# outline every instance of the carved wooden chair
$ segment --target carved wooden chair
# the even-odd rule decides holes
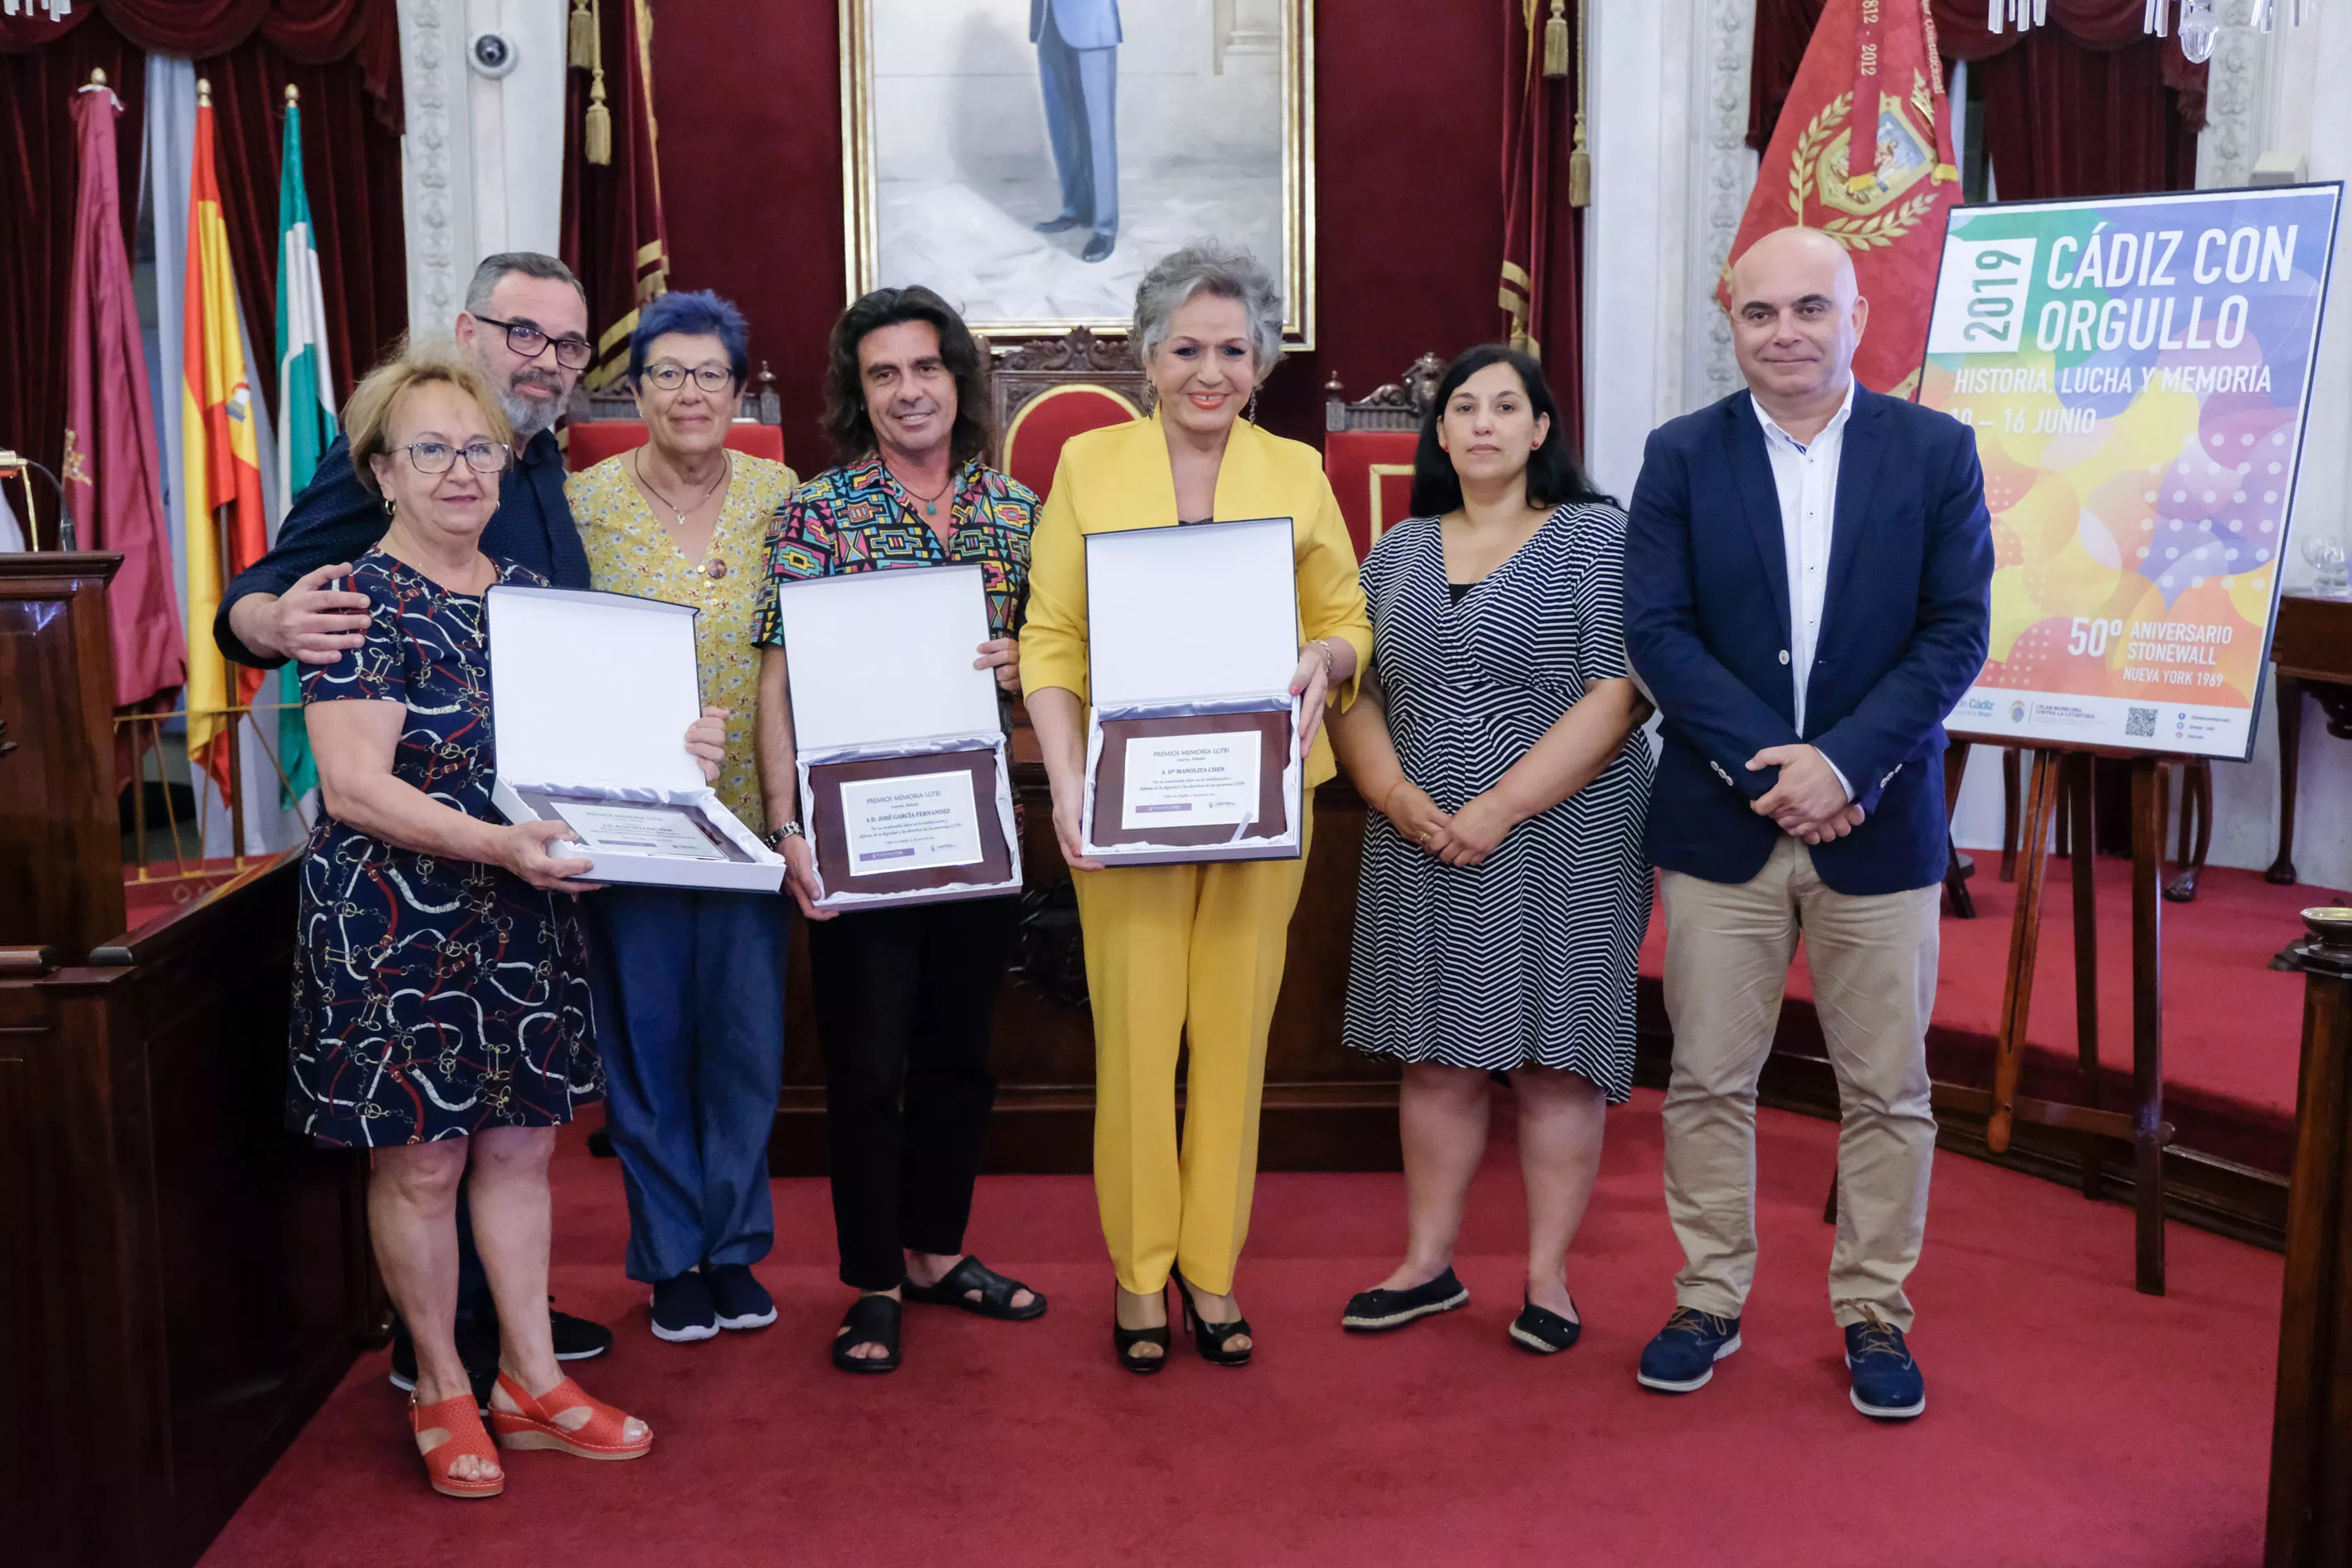
[[[1013,344],[997,357],[992,380],[992,411],[999,439],[1002,469],[1042,497],[1049,491],[1063,445],[1077,434],[1140,417],[1149,404],[1149,383],[1124,340],[1104,340],[1081,325],[1061,338]]]
[[[1360,559],[1389,525],[1408,515],[1412,467],[1420,429],[1444,367],[1434,353],[1425,353],[1417,358],[1398,381],[1379,387],[1364,399],[1349,403],[1336,374],[1327,384],[1325,467]]]

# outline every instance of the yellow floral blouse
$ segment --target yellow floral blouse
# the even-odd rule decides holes
[[[756,835],[766,832],[754,739],[760,653],[752,639],[754,621],[770,582],[763,565],[769,520],[799,484],[790,467],[732,451],[733,472],[707,557],[692,563],[677,549],[633,482],[625,452],[569,477],[566,496],[587,553],[594,588],[700,607],[697,634],[702,703],[729,709],[726,760],[713,787],[728,808]]]

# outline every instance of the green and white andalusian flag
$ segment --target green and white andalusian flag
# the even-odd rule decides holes
[[[309,482],[337,434],[319,265],[304,179],[299,110],[289,90],[286,108],[279,205],[280,247],[277,301],[277,352],[280,396],[277,437],[279,522],[295,497]],[[296,799],[316,785],[317,777],[300,708],[299,665],[289,662],[279,672],[280,712],[278,729],[280,762]]]

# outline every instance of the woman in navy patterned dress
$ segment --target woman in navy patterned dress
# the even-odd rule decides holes
[[[324,1144],[371,1148],[370,1225],[379,1268],[418,1353],[411,1421],[434,1489],[456,1497],[494,1496],[505,1484],[455,1344],[456,1194],[470,1165],[471,1223],[499,1309],[501,1361],[490,1418],[505,1447],[550,1447],[596,1458],[634,1458],[649,1450],[651,1431],[563,1377],[552,1350],[546,1301],[550,1214],[546,1170],[556,1127],[601,1092],[572,883],[591,863],[551,855],[562,823],[499,824],[489,808],[494,761],[483,592],[495,582],[542,585],[533,574],[482,554],[478,537],[497,505],[512,433],[496,401],[470,364],[420,349],[370,374],[344,413],[354,468],[392,514],[383,542],[353,563],[348,583],[372,603],[370,625],[336,663],[306,670],[303,690],[323,808],[304,863],[290,1055],[289,1123]],[[712,773],[724,747],[721,721],[705,718],[685,742]]]
[[[1362,571],[1375,636],[1372,670],[1356,707],[1333,721],[1334,743],[1374,815],[1367,823],[1344,1031],[1349,1046],[1403,1062],[1401,1116],[1410,1208],[1406,1260],[1382,1284],[1349,1302],[1343,1325],[1377,1332],[1468,1301],[1450,1265],[1467,1190],[1485,1147],[1492,1075],[1507,1074],[1515,1091],[1530,1235],[1525,1299],[1509,1337],[1538,1353],[1566,1349],[1581,1331],[1563,1270],[1598,1169],[1604,1109],[1631,1089],[1635,967],[1650,905],[1650,878],[1642,843],[1652,753],[1636,729],[1650,710],[1632,681],[1620,621],[1625,515],[1579,472],[1541,371],[1527,355],[1495,345],[1465,353],[1443,376],[1421,437],[1410,519],[1381,537]]]

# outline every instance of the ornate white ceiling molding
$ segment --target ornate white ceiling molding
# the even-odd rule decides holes
[[[2205,126],[2197,149],[2197,184],[2202,188],[2222,188],[2245,185],[2263,149],[2263,92],[2275,34],[2265,34],[2248,26],[2255,0],[2224,0],[2219,14],[2221,24],[2209,66]]]
[[[1702,406],[1735,391],[1740,383],[1728,322],[1713,298],[1754,184],[1756,158],[1747,144],[1756,0],[1702,0],[1696,26],[1689,229],[1691,249],[1686,274],[1690,297],[1685,302],[1685,378],[1683,401],[1687,406]]]
[[[464,0],[402,0],[397,9],[403,50],[405,126],[403,147],[411,330],[420,335],[446,331],[462,303],[461,269],[469,270],[473,248],[465,63],[453,29],[463,26]]]

